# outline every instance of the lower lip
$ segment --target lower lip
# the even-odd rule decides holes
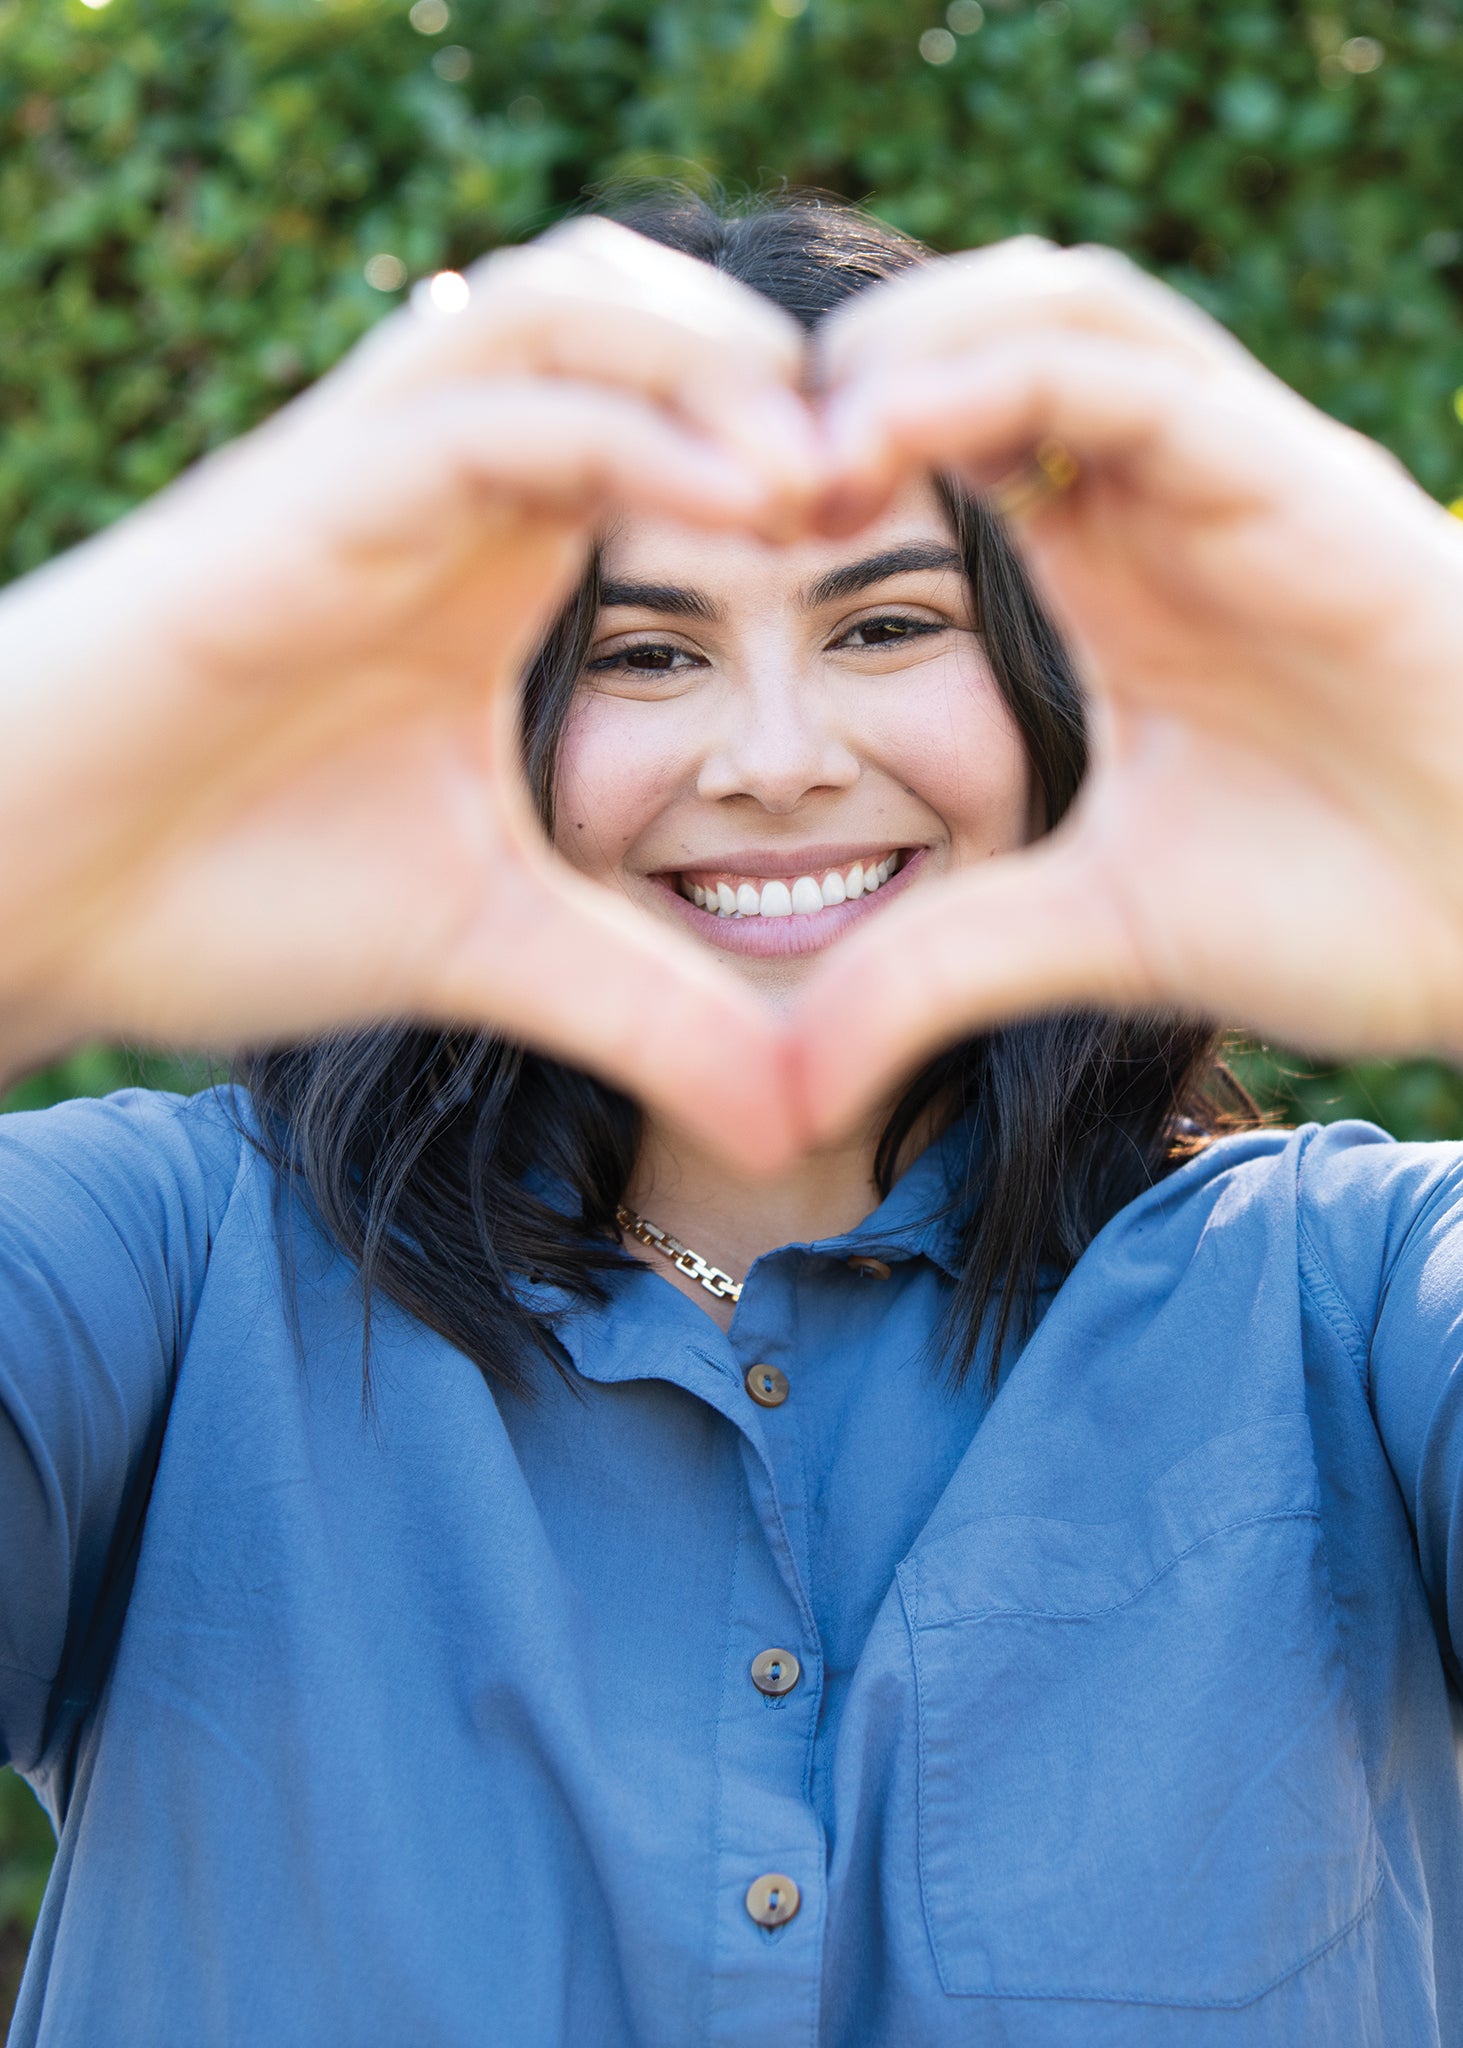
[[[759,958],[794,957],[815,953],[832,944],[898,894],[915,878],[927,855],[928,848],[914,850],[900,870],[872,894],[809,914],[794,913],[780,917],[724,917],[702,910],[661,877],[653,878],[665,891],[675,909],[698,938],[730,953]]]

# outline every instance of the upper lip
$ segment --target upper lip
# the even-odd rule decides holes
[[[660,872],[691,875],[703,871],[738,874],[767,880],[806,875],[816,876],[830,870],[843,869],[868,858],[881,859],[892,851],[906,850],[903,841],[870,839],[854,842],[785,849],[763,848],[697,855]]]

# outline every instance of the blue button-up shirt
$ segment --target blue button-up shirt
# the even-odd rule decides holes
[[[952,1390],[936,1345],[957,1255],[949,1203],[965,1167],[960,1133],[928,1152],[859,1230],[758,1260],[727,1335],[651,1268],[616,1275],[608,1305],[560,1315],[568,1374],[541,1373],[533,1400],[498,1397],[461,1353],[395,1309],[377,1314],[371,1406],[362,1406],[357,1276],[274,1181],[218,1100],[128,1095],[0,1125],[0,1734],[57,1819],[61,1839],[12,2039],[67,2048],[592,2046],[1155,2048],[1404,2048],[1463,2043],[1463,1813],[1454,1740],[1463,1609],[1463,1152],[1393,1144],[1363,1125],[1225,1140],[1122,1211],[1056,1292],[989,1403],[980,1371]],[[748,1887],[769,1873],[798,1886],[796,1916],[769,1930],[748,1913]],[[765,1697],[750,1666],[769,1647],[800,1660],[792,1690]],[[786,1374],[788,1399],[764,1409],[743,1385],[754,1362]]]

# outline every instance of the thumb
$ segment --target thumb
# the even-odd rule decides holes
[[[1143,1001],[1146,976],[1117,900],[1107,894],[1076,837],[1041,844],[918,891],[829,954],[812,977],[798,1009],[795,1054],[800,1092],[815,1141],[828,1141],[842,1133],[924,1059],[961,1037],[1043,1009],[1085,1004],[1112,1006]]]
[[[595,1073],[741,1171],[757,1176],[782,1171],[803,1150],[807,1131],[795,1091],[794,1049],[789,1029],[766,1004],[714,962],[603,888],[549,865],[545,856],[495,908],[490,926],[470,937],[454,964],[446,999],[453,1012],[487,1018],[495,1028],[541,1051]]]

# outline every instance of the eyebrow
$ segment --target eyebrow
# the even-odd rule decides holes
[[[932,571],[965,573],[965,558],[951,545],[919,541],[894,548],[832,570],[805,587],[798,596],[801,606],[808,611],[847,597],[898,575]],[[601,608],[636,608],[667,616],[690,618],[718,624],[725,614],[706,594],[694,588],[624,580],[604,581],[600,593]]]
[[[713,623],[721,620],[723,613],[705,594],[693,589],[669,585],[627,581],[606,581],[601,586],[599,597],[601,608],[635,608],[670,616],[687,617]]]
[[[910,543],[830,571],[801,592],[801,601],[805,609],[812,609],[848,596],[898,575],[924,571],[954,571],[963,575],[966,567],[964,558],[952,545],[936,543]]]

